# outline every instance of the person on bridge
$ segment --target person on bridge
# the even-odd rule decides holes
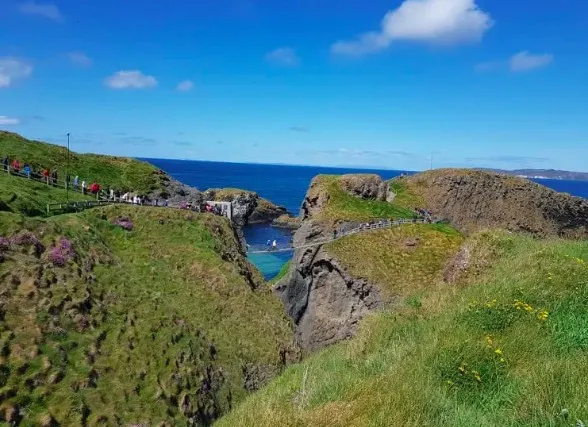
[[[74,178],[73,183],[73,189],[76,190],[78,189],[79,179],[80,178],[76,175]]]
[[[15,173],[18,173],[20,169],[20,163],[16,159],[12,162],[11,167]]]
[[[29,180],[31,176],[31,169],[29,164],[28,163],[24,165],[23,171],[27,177]]]
[[[5,156],[3,160],[3,169],[6,173],[8,170],[9,159],[8,156]]]
[[[277,248],[277,241],[274,239],[272,243],[272,250],[276,250]]]
[[[49,170],[45,168],[42,172],[43,179],[46,181],[47,185],[49,185],[49,178],[50,174]]]
[[[81,184],[82,195],[83,194],[85,194],[87,186],[87,184],[85,180],[83,180]]]

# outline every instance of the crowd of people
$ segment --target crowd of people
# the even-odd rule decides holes
[[[47,168],[36,170],[28,163],[22,163],[17,159],[10,160],[9,156],[5,156],[2,161],[2,168],[4,172],[16,175],[24,176],[29,179],[33,179],[44,182],[48,185],[57,186],[67,188],[87,194],[92,194],[98,196],[101,190],[100,184],[94,181],[90,184],[84,180],[80,181],[79,177],[75,176],[72,183],[70,176],[66,174],[65,181],[59,182],[59,172],[58,168],[51,169]]]
[[[146,205],[162,207],[169,207],[169,199],[153,199],[135,192],[122,192],[113,188],[103,190],[102,186],[96,181],[82,180],[77,175],[71,180],[69,175],[65,175],[65,180],[59,182],[59,172],[58,168],[51,169],[44,168],[36,171],[29,163],[23,163],[16,159],[10,159],[9,156],[4,156],[2,162],[2,170],[6,173],[17,175],[46,183],[48,185],[66,188],[86,194],[91,194],[101,199],[113,202],[127,203],[135,205]],[[227,207],[225,204],[198,203],[186,202],[184,201],[179,204],[178,208],[195,212],[210,213],[221,216],[228,216]]]

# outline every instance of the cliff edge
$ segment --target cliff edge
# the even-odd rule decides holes
[[[401,188],[407,208],[412,204],[421,203],[435,215],[445,219],[462,231],[469,233],[483,229],[499,228],[514,232],[526,232],[536,236],[558,236],[575,238],[588,236],[588,200],[560,193],[526,179],[489,172],[459,169],[440,169],[392,180],[392,186]]]

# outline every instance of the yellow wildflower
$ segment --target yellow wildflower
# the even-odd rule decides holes
[[[500,348],[496,348],[494,352],[498,355],[502,355],[502,350]]]
[[[472,373],[477,382],[481,382],[481,377],[479,373],[480,372],[474,371],[472,371]]]
[[[491,346],[493,344],[492,337],[490,336],[486,336],[486,342],[488,346]]]
[[[501,357],[500,360],[501,363],[504,363],[505,361],[505,359]]]
[[[543,321],[548,320],[546,319],[550,316],[549,315],[548,311],[544,310],[538,314],[538,318]]]

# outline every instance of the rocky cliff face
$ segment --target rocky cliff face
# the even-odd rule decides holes
[[[164,190],[157,190],[148,195],[149,199],[168,200],[171,206],[179,206],[181,203],[186,202],[197,205],[207,201],[224,201],[232,203],[233,211],[233,221],[238,227],[242,227],[248,224],[263,223],[270,223],[275,219],[287,213],[285,208],[274,204],[262,198],[256,193],[244,190],[236,189],[209,189],[205,191],[200,191],[194,188],[184,184],[170,177],[162,171],[156,173],[163,175],[159,178],[163,185]]]
[[[516,232],[526,232],[539,236],[588,237],[588,200],[557,192],[525,179],[493,173],[468,170],[437,170],[402,178],[409,190],[423,197],[427,206],[436,216],[440,216],[448,220],[456,227],[465,232],[471,232],[487,228],[501,228]]]
[[[296,325],[296,332],[299,345],[306,350],[312,351],[353,336],[359,322],[368,312],[384,305],[379,289],[366,281],[350,276],[340,264],[320,246],[296,251],[292,262],[293,266],[286,277],[276,286],[276,291],[282,300],[288,314]],[[320,225],[305,221],[295,236],[295,245],[306,244],[314,240],[324,238],[324,231]]]
[[[370,310],[374,310],[387,304],[377,286],[349,275],[343,266],[321,246],[297,250],[294,254],[290,270],[283,280],[279,282],[275,289],[296,326],[297,339],[301,347],[310,351],[338,342],[351,336],[355,333],[358,323]],[[333,228],[325,223],[313,219],[327,204],[330,196],[315,178],[311,184],[301,208],[302,223],[294,236],[294,246],[299,247],[332,237]],[[388,192],[384,191],[381,178],[368,175],[349,175],[341,178],[341,184],[346,190],[360,198],[385,200]]]

